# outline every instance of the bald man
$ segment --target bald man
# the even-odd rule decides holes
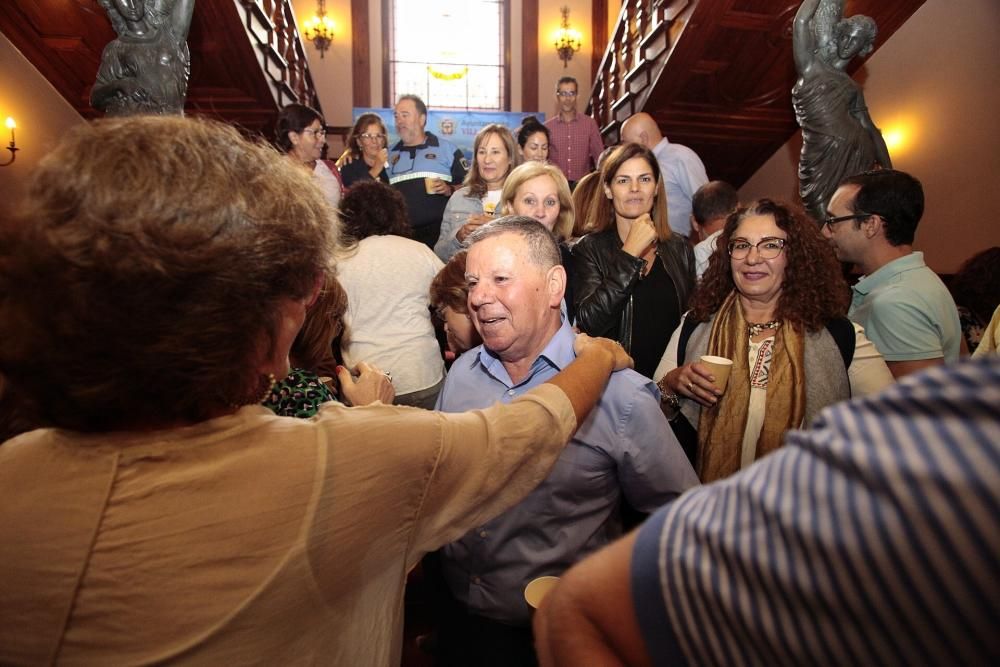
[[[655,120],[648,113],[640,112],[627,119],[623,124],[621,130],[621,141],[641,144],[651,150],[658,160],[668,200],[668,216],[671,229],[684,236],[688,236],[691,232],[690,219],[692,211],[692,198],[697,189],[709,181],[704,165],[696,153],[688,147],[678,144],[670,143],[662,134]]]

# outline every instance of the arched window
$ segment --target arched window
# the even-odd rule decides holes
[[[509,22],[507,0],[383,0],[383,18],[388,38],[385,78],[389,106],[402,94],[417,94],[429,107],[498,110],[509,109],[509,68],[506,30]]]

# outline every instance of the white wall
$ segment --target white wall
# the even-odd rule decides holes
[[[557,113],[555,90],[558,79],[564,76],[571,76],[577,79],[579,86],[578,108],[582,112],[586,105],[587,96],[592,86],[591,72],[591,55],[593,47],[593,33],[591,29],[592,7],[590,0],[565,0],[558,2],[539,0],[538,35],[538,110],[550,118]],[[565,68],[554,47],[554,34],[561,24],[560,9],[563,5],[570,8],[569,20],[570,25],[581,33],[582,46],[580,51],[574,55]]]
[[[29,173],[67,130],[77,124],[83,122],[82,118],[4,35],[0,33],[0,102],[0,162],[6,162],[12,154],[6,149],[10,141],[10,132],[3,123],[8,116],[16,120],[16,144],[19,149],[14,164],[0,168],[0,216],[10,215],[15,202],[24,194]]]
[[[907,142],[890,151],[894,167],[912,173],[923,182],[927,202],[925,214],[917,233],[915,249],[922,250],[929,265],[940,273],[954,273],[966,258],[987,247],[1000,245],[1000,183],[997,178],[1000,150],[1000,130],[996,119],[1000,105],[1000,3],[995,0],[928,0],[868,61],[862,71],[866,100],[873,119],[887,137],[896,129],[906,133]],[[742,200],[765,196],[794,198],[797,188],[796,166],[801,139],[798,135],[785,145],[740,189]]]

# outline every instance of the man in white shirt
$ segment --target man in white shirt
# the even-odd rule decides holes
[[[627,119],[623,124],[621,130],[621,141],[641,144],[653,152],[659,163],[668,202],[668,219],[671,229],[684,236],[689,236],[691,231],[690,218],[692,211],[692,198],[697,189],[708,182],[704,165],[696,153],[688,147],[678,144],[670,143],[662,134],[655,120],[648,113],[640,112]]]
[[[738,206],[738,193],[728,182],[716,180],[705,184],[696,191],[692,199],[692,211],[690,219],[695,238],[699,241],[694,248],[696,267],[696,275],[699,280],[707,267],[711,256],[716,248],[716,241],[724,226],[727,218]]]

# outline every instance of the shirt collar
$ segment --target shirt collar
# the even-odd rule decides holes
[[[575,111],[573,118],[569,121],[564,121],[562,117],[561,113],[557,113],[555,117],[557,122],[564,123],[575,123],[580,119],[581,115],[580,111]]]
[[[425,131],[425,141],[418,145],[410,146],[406,146],[401,139],[390,149],[394,151],[407,150],[417,150],[428,147],[437,147],[440,143],[438,138],[433,133]]]
[[[853,288],[858,294],[867,294],[893,277],[906,271],[922,268],[926,266],[922,251],[915,251],[891,261],[884,265],[868,276],[862,276]]]
[[[528,383],[541,370],[546,367],[552,367],[558,372],[575,359],[574,343],[575,335],[563,311],[561,313],[561,326],[549,341],[534,361],[527,376],[520,384]],[[513,387],[513,382],[499,357],[481,344],[476,359],[477,364],[486,372],[509,387]]]

